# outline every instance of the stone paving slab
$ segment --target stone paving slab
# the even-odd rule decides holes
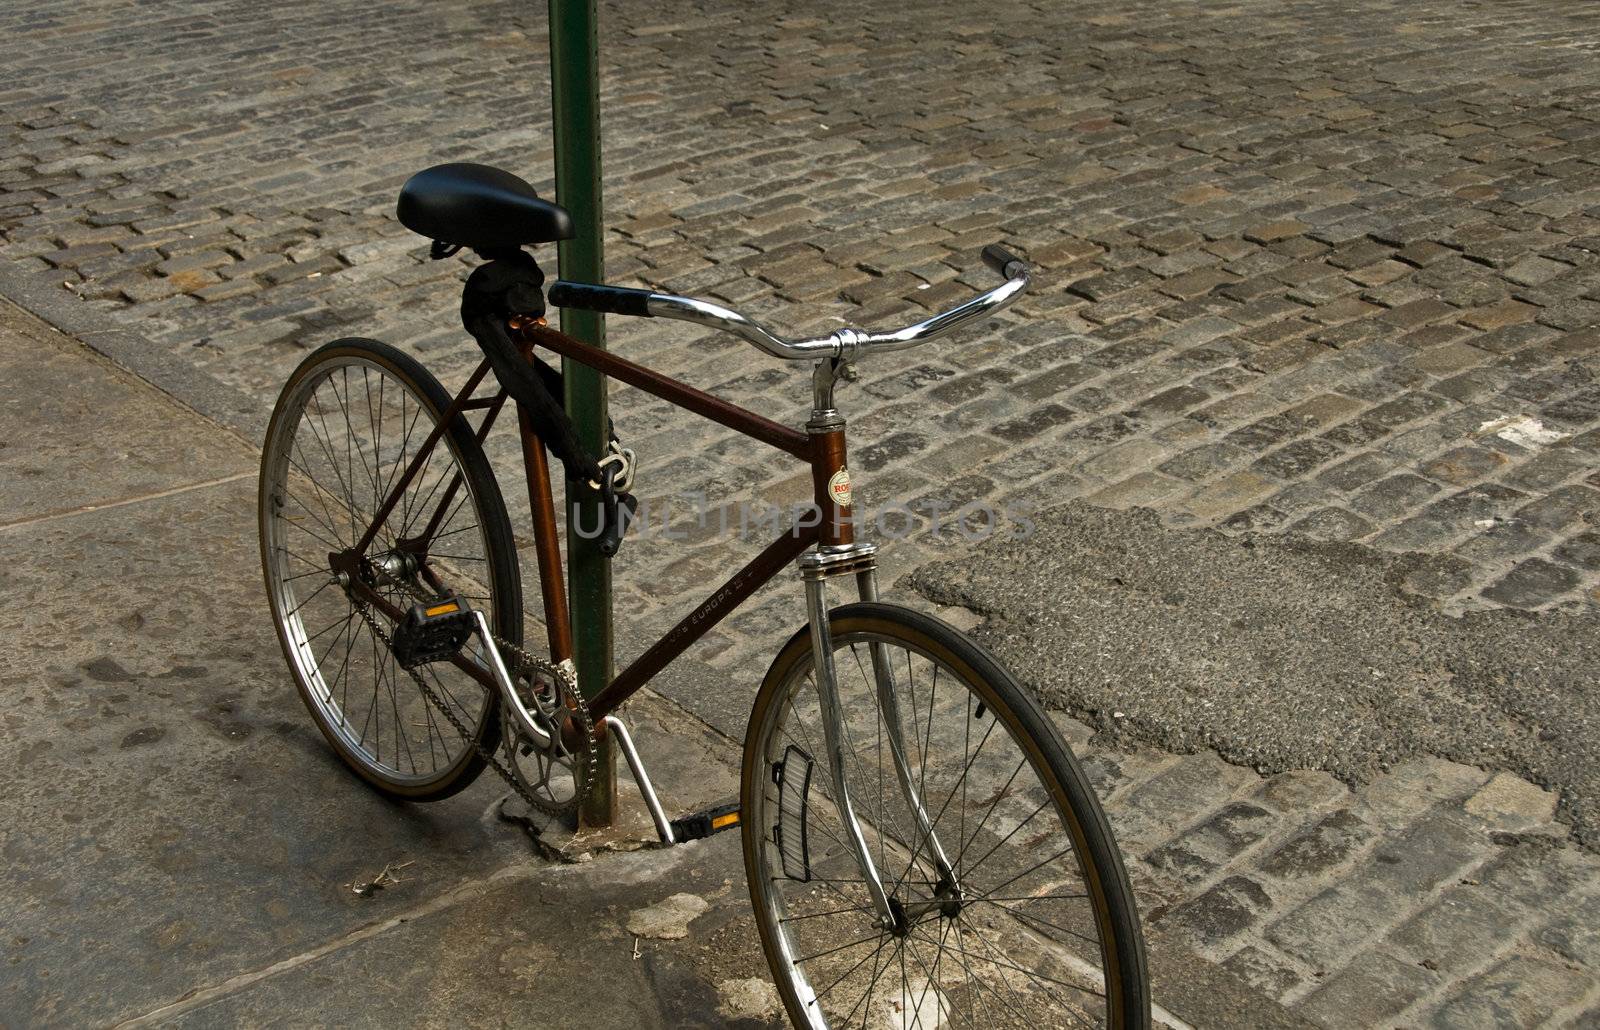
[[[568,997],[585,966],[631,971],[639,982],[596,1016],[605,1025],[682,1025],[674,1015],[716,1012],[716,986],[690,971],[700,952],[629,959],[632,938],[607,919],[625,899],[612,858],[583,881],[557,880],[518,827],[497,817],[503,787],[487,777],[447,805],[395,806],[364,790],[333,757],[303,711],[279,660],[248,554],[219,583],[207,581],[228,553],[251,543],[252,480],[4,531],[16,589],[47,600],[24,618],[6,651],[11,714],[5,727],[8,837],[5,883],[6,1018],[37,1026],[111,1023],[299,1025],[329,1020],[377,1026],[384,1005],[411,1005],[423,1024],[514,1021]],[[652,747],[653,766],[675,812],[695,809],[737,793],[723,740],[718,758],[683,717],[645,698],[629,707],[642,741],[675,741],[670,756]],[[724,909],[747,911],[738,849],[725,846],[645,859],[639,893],[716,893]],[[366,987],[351,987],[341,964],[368,947],[389,948]],[[761,954],[750,948],[718,957],[728,980],[765,975]],[[351,891],[391,865],[399,882],[369,899]],[[207,1004],[191,1014],[184,999],[195,991]],[[159,578],[146,570],[152,552],[163,555]],[[314,1007],[299,976],[320,987]],[[404,932],[387,934],[387,922],[400,916]],[[384,944],[366,945],[376,922]],[[578,915],[594,924],[573,930]]]
[[[356,788],[319,736],[279,664],[253,561],[253,478],[154,500],[2,530],[8,591],[30,603],[18,606],[4,644],[7,715],[2,729],[7,859],[0,880],[8,964],[6,1009],[38,1024],[77,1025],[139,1014],[208,981],[283,959],[371,921],[371,909],[345,885],[372,879],[386,863],[415,862],[401,874],[419,891],[440,891],[527,854],[489,809],[499,795],[487,781],[456,807],[404,808]]]
[[[10,316],[5,321],[21,331],[0,334],[0,376],[8,386],[0,401],[0,473],[9,485],[0,499],[0,525],[150,494],[174,486],[173,470],[188,461],[218,477],[252,474],[256,464],[249,450],[211,425],[189,419],[190,433],[172,432],[173,423],[188,414],[172,401],[154,405],[142,397],[133,402],[121,375],[62,349],[63,337],[37,322]]]
[[[558,1028],[617,1027],[782,1027],[782,1020],[719,1013],[720,995],[701,967],[714,964],[725,982],[767,975],[753,939],[712,959],[704,954],[708,941],[723,934],[735,912],[747,906],[737,848],[700,846],[669,852],[613,856],[580,866],[531,866],[482,889],[461,903],[405,921],[390,932],[361,940],[304,966],[235,991],[165,1022],[174,1026],[405,1026],[435,1027],[540,1025]],[[629,916],[679,894],[702,901],[678,918],[681,928],[662,926],[660,932],[685,934],[686,940],[640,938],[629,932]],[[704,898],[712,898],[716,908],[706,912]]]

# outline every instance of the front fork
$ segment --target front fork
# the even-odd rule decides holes
[[[896,930],[904,916],[898,915],[874,862],[854,808],[845,768],[846,735],[843,713],[839,699],[827,602],[826,579],[845,574],[854,574],[860,599],[865,602],[877,601],[875,557],[871,545],[859,544],[830,553],[822,551],[809,553],[800,560],[805,589],[828,768],[847,844],[856,860],[880,923],[885,930]],[[959,888],[954,870],[936,834],[912,774],[906,747],[894,673],[884,644],[875,641],[869,645],[878,703],[901,793],[916,829],[918,840],[908,843],[914,859],[924,851],[938,872],[941,886],[958,896]],[[886,828],[878,827],[879,835],[886,835]]]

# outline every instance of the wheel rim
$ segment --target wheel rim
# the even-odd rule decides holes
[[[764,714],[761,751],[764,785],[752,798],[749,831],[758,834],[755,896],[776,977],[791,992],[803,1025],[815,1027],[999,1027],[1100,1026],[1109,1021],[1101,931],[1061,789],[1039,750],[1023,746],[1014,714],[998,715],[992,690],[972,687],[951,663],[899,638],[864,631],[835,635],[835,659],[846,726],[847,779],[870,851],[896,907],[897,930],[880,930],[843,832],[828,775],[815,688],[808,660],[795,664]],[[871,645],[880,643],[895,671],[905,753],[937,838],[956,872],[957,890],[946,882],[897,785],[887,726],[874,686]],[[814,759],[805,808],[811,882],[793,879],[795,817],[783,814],[773,763],[797,759],[793,747]],[[789,827],[791,868],[787,869],[775,826]]]
[[[328,565],[327,554],[354,546],[380,504],[435,428],[438,411],[393,371],[369,356],[352,354],[317,365],[286,390],[267,442],[261,498],[262,546],[270,602],[290,665],[317,721],[351,761],[395,790],[421,790],[453,778],[475,756],[469,743],[425,697],[361,617]],[[428,594],[456,593],[493,618],[496,609],[482,505],[451,441],[445,433],[368,548],[370,585],[399,608],[407,609]],[[416,670],[475,737],[493,710],[493,699],[476,681],[454,666],[436,662]],[[437,510],[440,514],[426,548],[411,542],[427,528]],[[438,507],[458,474],[461,481],[448,508]],[[482,663],[476,639],[462,653]],[[375,610],[372,617],[390,634],[388,620]]]

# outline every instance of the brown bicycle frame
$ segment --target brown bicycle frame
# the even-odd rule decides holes
[[[538,346],[794,456],[810,466],[818,520],[810,526],[796,525],[773,541],[623,670],[589,704],[595,722],[612,712],[809,547],[846,545],[853,542],[852,509],[836,503],[829,488],[830,480],[845,467],[845,436],[842,424],[808,432],[794,430],[655,371],[562,334],[538,320],[514,319],[509,326],[528,358]],[[573,658],[572,631],[546,449],[526,414],[519,411],[519,427],[550,652],[556,663]],[[490,370],[486,359],[475,369],[378,510],[357,548],[344,561],[354,571],[382,523],[404,494],[449,425],[466,411],[484,409],[488,413],[474,435],[481,444],[508,398],[504,389],[483,399],[471,397]],[[402,547],[422,554],[463,482],[458,470],[421,535],[400,541]],[[351,588],[392,620],[399,621],[406,614],[353,574]],[[458,653],[449,660],[492,692],[498,689],[489,671]],[[425,562],[422,573],[433,581]]]

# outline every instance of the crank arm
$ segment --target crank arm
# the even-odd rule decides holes
[[[354,574],[353,568],[335,563],[334,572],[346,578],[341,581],[348,592],[386,618],[392,624],[398,625],[406,616],[406,611],[398,607],[369,586]],[[486,670],[478,663],[458,653],[448,659],[449,663],[477,682],[486,689],[493,690],[500,688],[490,669]]]
[[[518,729],[543,749],[551,745],[551,732],[536,714],[528,709],[520,697],[491,630],[487,618],[481,610],[471,609],[471,615],[476,632],[482,643],[493,687],[499,692]],[[380,596],[357,577],[352,577],[351,586],[397,623],[404,613]],[[484,679],[481,667],[459,650],[448,660],[482,683]],[[573,737],[578,733],[576,725],[571,719],[563,719],[560,732],[570,750],[575,750]]]
[[[502,697],[516,724],[517,729],[533,740],[542,748],[548,748],[552,741],[551,734],[527,708],[522,701],[492,635],[486,618],[481,611],[474,609],[473,614],[478,633],[484,647],[490,669]]]
[[[482,641],[488,664],[487,677],[482,666],[459,651],[449,658],[449,662],[485,686],[498,691],[520,730],[542,747],[549,747],[551,740],[550,734],[526,707],[518,695],[514,682],[495,642],[486,618],[481,611],[474,609],[472,613],[476,633]],[[358,574],[358,560],[337,554],[334,570],[343,577],[347,589],[397,625],[407,614],[361,580]]]

